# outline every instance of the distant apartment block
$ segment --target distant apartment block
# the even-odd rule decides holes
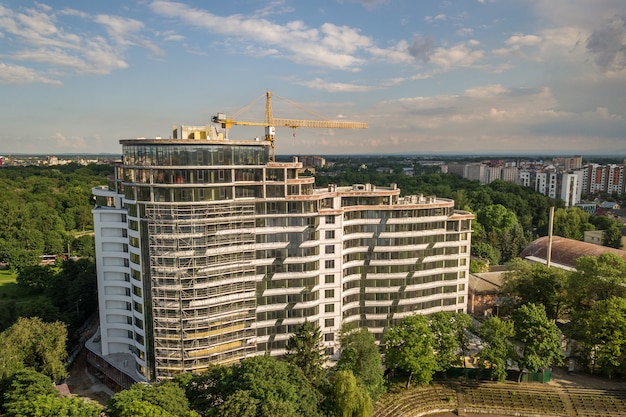
[[[532,188],[536,191],[546,196],[564,201],[567,207],[573,206],[580,202],[583,189],[583,178],[584,174],[582,169],[576,170],[572,169],[564,170],[565,166],[571,167],[579,165],[582,161],[581,156],[571,158],[560,158],[558,166],[547,165],[542,161],[520,163],[500,161],[490,161],[478,163],[456,164],[448,164],[448,172],[461,176],[466,179],[478,181],[482,184],[487,184],[497,180],[508,182],[513,182],[526,187]]]
[[[578,155],[579,156],[568,157],[564,157],[554,158],[552,161],[560,167],[562,167],[565,171],[582,169],[583,165],[582,160],[582,156]]]
[[[305,168],[307,167],[322,168],[326,166],[326,159],[322,157],[318,156],[299,156],[298,158],[300,162],[302,162],[303,167]]]
[[[602,192],[610,194],[616,193],[618,194],[622,194],[626,193],[624,173],[624,169],[625,165],[619,165],[613,164],[609,165],[589,164],[583,168],[583,175],[582,184],[583,192],[592,194]]]

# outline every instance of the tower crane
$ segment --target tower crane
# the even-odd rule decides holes
[[[368,128],[367,123],[361,122],[345,121],[323,120],[306,120],[279,118],[273,117],[271,101],[272,92],[267,90],[266,95],[265,116],[265,121],[261,122],[234,120],[236,119],[227,116],[223,113],[219,113],[215,116],[213,116],[212,121],[219,124],[228,131],[233,125],[252,126],[265,126],[265,139],[271,143],[271,161],[275,160],[275,126],[289,127],[295,130],[297,128],[335,128],[364,129]],[[240,114],[261,98],[260,97],[250,103],[236,114]],[[280,97],[282,99],[297,107],[301,107],[296,104]]]

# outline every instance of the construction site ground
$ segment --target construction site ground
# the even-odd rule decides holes
[[[108,400],[115,394],[112,390],[99,380],[96,376],[91,374],[88,370],[85,350],[83,349],[76,357],[69,370],[69,375],[66,381],[72,395],[92,400],[106,407]]]

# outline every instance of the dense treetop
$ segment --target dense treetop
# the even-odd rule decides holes
[[[68,245],[71,253],[86,256],[93,254],[93,245],[78,237],[75,233],[88,230],[93,227],[91,188],[107,183],[107,176],[113,172],[113,167],[105,165],[90,165],[86,167],[74,164],[52,167],[8,167],[0,169],[0,243],[0,262],[4,262],[14,269],[37,263],[43,254],[60,255],[68,253]]]

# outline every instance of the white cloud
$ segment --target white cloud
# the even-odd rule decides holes
[[[533,46],[538,44],[542,42],[542,38],[540,36],[534,35],[515,34],[506,40],[505,43],[509,45],[529,46]]]
[[[78,151],[85,151],[90,150],[92,145],[85,140],[85,138],[77,136],[68,137],[60,132],[55,132],[52,138],[54,141],[57,149],[64,149]]]
[[[574,27],[589,32],[600,23],[605,21],[616,15],[624,15],[624,0],[618,0],[530,0],[529,3],[533,5],[536,12],[541,19],[550,21],[552,27]]]
[[[308,81],[294,81],[295,84],[305,86],[317,90],[332,92],[366,92],[388,88],[392,86],[398,85],[406,81],[404,78],[396,78],[385,80],[377,84],[367,84],[367,85],[351,83],[332,82],[319,78]]]
[[[444,14],[439,14],[435,16],[426,16],[424,17],[424,21],[428,23],[432,23],[436,21],[443,21],[447,20],[447,16]]]
[[[273,55],[284,57],[298,63],[347,71],[357,71],[367,62],[366,58],[388,59],[395,63],[410,62],[411,59],[406,50],[406,43],[400,42],[392,48],[383,48],[376,46],[372,38],[362,35],[359,29],[343,25],[324,23],[317,28],[310,27],[300,20],[291,21],[284,24],[278,24],[262,18],[238,15],[218,16],[202,9],[194,8],[184,4],[165,0],[155,0],[150,5],[152,11],[159,15],[179,19],[187,25],[202,28],[210,32],[229,37],[228,42],[240,42],[245,45],[230,50],[246,52],[250,44],[255,45],[252,50],[266,49],[280,52]],[[382,2],[363,2],[371,5],[382,4]]]
[[[465,137],[469,131],[474,135],[481,135],[495,137],[500,134],[524,134],[536,123],[547,120],[552,121],[556,115],[560,120],[569,119],[574,116],[556,110],[556,101],[548,88],[537,90],[511,89],[498,84],[493,85],[477,86],[468,89],[461,95],[452,95],[429,97],[414,97],[388,101],[380,104],[380,114],[393,114],[395,118],[405,124],[404,129],[416,131],[423,134],[427,132],[444,135]]]
[[[484,58],[484,51],[480,50],[473,50],[463,43],[461,43],[447,49],[445,48],[439,48],[434,51],[430,57],[429,62],[430,62],[446,70],[456,67],[472,67]]]
[[[481,86],[470,88],[465,90],[465,97],[471,97],[479,98],[492,97],[509,92],[511,91],[500,84],[494,84],[492,85]]]
[[[185,36],[179,34],[172,30],[166,30],[168,31],[160,32],[156,32],[156,35],[160,37],[165,41],[170,42],[178,42],[182,41],[186,39]]]
[[[605,25],[595,29],[588,38],[586,44],[586,48],[592,55],[596,64],[604,70],[611,71],[620,70],[626,68],[626,19],[615,16]]]
[[[60,81],[52,79],[30,68],[22,66],[0,63],[0,84],[13,84],[17,85],[22,84],[26,84],[39,83],[55,85],[61,85]]]
[[[14,11],[0,6],[0,28],[11,39],[11,48],[4,51],[3,57],[7,60],[19,61],[24,66],[12,65],[16,68],[26,68],[31,64],[44,64],[49,66],[48,71],[55,73],[59,77],[75,74],[81,75],[88,74],[106,75],[115,70],[129,67],[124,57],[129,47],[140,46],[150,51],[155,55],[162,55],[163,51],[147,38],[141,35],[145,28],[143,23],[134,19],[103,14],[92,16],[84,12],[69,8],[56,11],[49,6],[37,2],[34,8],[25,8],[19,11]],[[88,21],[91,25],[91,29],[88,33],[59,22],[58,16],[69,16]],[[51,81],[33,68],[30,73],[38,75],[23,78],[32,83]],[[104,34],[97,33],[100,26],[105,30]]]
[[[465,27],[456,30],[456,34],[459,36],[470,36],[474,33],[474,29],[472,28]]]

